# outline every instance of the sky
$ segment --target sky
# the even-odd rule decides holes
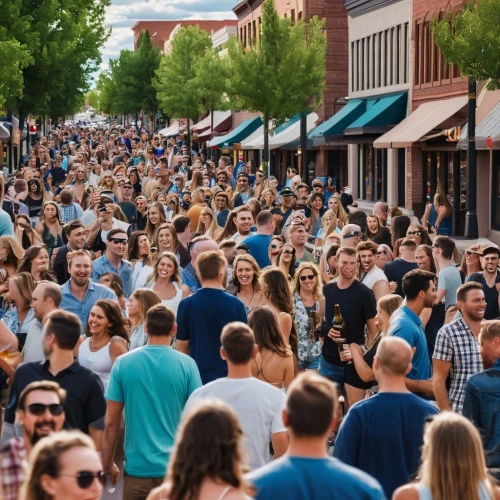
[[[102,49],[102,58],[101,69],[107,69],[110,59],[118,58],[121,49],[133,49],[133,33],[131,28],[138,20],[161,20],[194,19],[214,20],[225,19],[236,19],[231,9],[240,2],[237,0],[112,0],[112,5],[107,9],[106,20],[107,25],[112,27],[112,33],[110,38]]]

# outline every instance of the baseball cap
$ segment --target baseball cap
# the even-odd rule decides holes
[[[281,196],[295,196],[293,192],[289,187],[286,187],[282,189],[280,193]]]
[[[500,248],[492,243],[488,243],[481,247],[479,254],[483,256],[492,253],[496,253],[500,256]]]

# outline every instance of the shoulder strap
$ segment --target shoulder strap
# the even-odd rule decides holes
[[[229,492],[232,488],[232,486],[228,486],[223,490],[221,494],[218,498],[217,500],[222,500]]]

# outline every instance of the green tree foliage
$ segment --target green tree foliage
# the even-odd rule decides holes
[[[452,63],[461,69],[462,74],[473,78],[477,81],[485,81],[490,80],[489,88],[500,88],[500,0],[479,0],[474,3],[467,4],[461,12],[450,12],[443,20],[433,19],[432,28],[434,32],[436,45],[440,48],[447,62]]]
[[[262,36],[258,44],[253,43],[245,50],[238,39],[233,39],[229,46],[230,74],[230,92],[235,108],[262,113],[264,122],[264,161],[268,160],[268,124],[270,119],[275,119],[279,123],[299,112],[308,112],[318,108],[321,103],[321,97],[324,89],[326,46],[326,38],[323,31],[323,22],[314,16],[307,24],[302,19],[293,27],[289,18],[280,18],[275,8],[274,0],[266,0],[263,6],[262,27]]]
[[[95,108],[104,113],[112,115],[119,112],[117,108],[115,100],[116,94],[115,82],[114,81],[111,74],[111,70],[107,70],[102,72],[101,72],[98,78],[95,91],[98,95],[98,106]],[[110,61],[111,66],[114,61]]]

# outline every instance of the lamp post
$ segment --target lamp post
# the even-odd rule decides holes
[[[467,107],[468,123],[467,161],[467,209],[465,225],[465,237],[468,239],[478,239],[477,205],[477,189],[476,156],[475,131],[476,125],[476,98],[477,82],[473,77],[469,76],[468,81],[468,103]]]

